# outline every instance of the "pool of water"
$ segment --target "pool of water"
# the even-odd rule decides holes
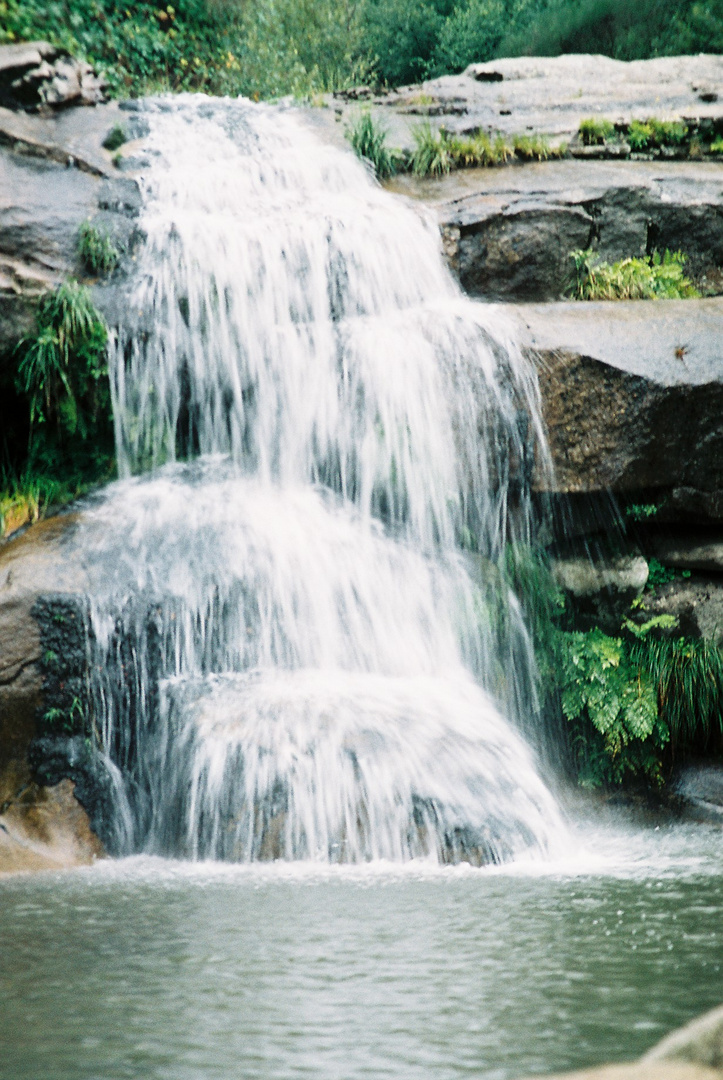
[[[484,870],[381,866],[326,868],[305,864],[245,867],[220,864],[187,864],[142,858],[104,862],[86,870],[0,880],[0,1070],[1,1080],[235,1080],[403,1078],[407,1080],[453,1080],[469,1076],[500,1080],[630,1058],[642,1053],[670,1030],[723,999],[723,832],[710,828],[678,826],[634,831],[620,828],[585,830],[567,861]]]

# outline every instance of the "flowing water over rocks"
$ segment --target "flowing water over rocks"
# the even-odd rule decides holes
[[[117,768],[121,851],[143,850],[198,858],[257,859],[500,861],[530,850],[543,855],[565,837],[558,812],[515,725],[533,729],[536,722],[534,659],[519,605],[502,570],[506,546],[531,541],[530,485],[534,455],[543,469],[546,458],[535,379],[503,323],[461,296],[443,264],[436,225],[382,191],[352,156],[323,145],[288,113],[247,103],[185,98],[148,103],[143,225],[147,236],[110,363],[122,480],[86,509],[72,540],[89,570],[94,712],[99,740]]]

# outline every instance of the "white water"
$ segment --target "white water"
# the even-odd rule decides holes
[[[351,155],[321,144],[291,115],[262,106],[188,98],[151,105],[143,226],[147,236],[110,367],[122,480],[85,513],[78,535],[96,584],[91,600],[98,737],[125,777],[121,799],[128,811],[120,848],[204,858],[260,859],[490,861],[550,851],[565,835],[554,801],[537,774],[530,751],[500,709],[522,727],[536,723],[534,661],[519,606],[499,566],[506,544],[530,541],[529,486],[533,451],[545,463],[534,377],[503,326],[489,326],[485,307],[463,300],[444,266],[435,224],[381,190]],[[200,453],[190,465],[172,461]]]

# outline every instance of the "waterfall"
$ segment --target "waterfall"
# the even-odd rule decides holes
[[[563,832],[559,814],[520,732],[537,721],[534,658],[519,604],[502,571],[506,546],[531,542],[530,482],[534,453],[545,468],[545,445],[534,376],[498,317],[462,296],[443,263],[436,222],[380,188],[354,156],[319,141],[291,110],[190,96],[147,102],[142,225],[145,237],[109,358],[121,479],[86,507],[76,534],[92,582],[89,635],[97,738],[120,777],[122,848],[193,858],[255,859],[498,861],[529,852],[544,854]]]

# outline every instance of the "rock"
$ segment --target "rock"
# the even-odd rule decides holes
[[[719,421],[723,410],[723,299],[695,301],[650,301],[603,303],[571,302],[552,305],[521,305],[499,309],[516,323],[521,340],[538,367],[543,410],[555,471],[553,490],[560,493],[602,493],[610,491],[632,497],[638,492],[659,493],[661,498],[679,488],[708,493],[712,507],[723,490],[723,429]],[[538,489],[550,490],[542,471],[535,478]]]
[[[461,170],[437,180],[416,178],[404,173],[386,184],[392,190],[431,204],[438,215],[448,262],[466,292],[478,297],[511,301],[559,300],[569,286],[572,272],[571,251],[592,247],[608,262],[644,255],[654,249],[681,251],[687,256],[686,272],[707,291],[718,289],[716,274],[723,263],[723,194],[719,180],[719,166],[709,162],[611,162],[566,160],[531,164],[516,168]]]
[[[644,1063],[653,1063],[659,1067],[664,1063],[689,1063],[710,1069],[723,1070],[723,1005],[707,1013],[666,1037],[643,1058]],[[718,791],[723,800],[723,773],[718,770]]]
[[[51,787],[41,787],[30,783],[13,799],[0,807],[0,874],[57,869],[89,864],[105,854],[102,845],[91,829],[87,815],[76,799],[72,780],[66,779]]]
[[[609,1065],[562,1074],[547,1075],[546,1080],[721,1080],[721,1072],[702,1066],[685,1062],[661,1062],[651,1063],[642,1061],[630,1063]]]
[[[697,575],[688,579],[676,579],[656,589],[654,593],[645,599],[645,609],[648,617],[663,614],[673,615],[678,621],[675,633],[695,638],[706,638],[723,648],[723,581],[707,579]]]
[[[403,112],[422,95],[432,124],[460,134],[482,129],[500,131],[508,135],[530,132],[546,135],[553,143],[574,138],[583,119],[600,116],[619,124],[653,116],[666,119],[713,120],[720,117],[723,94],[723,60],[717,55],[657,58],[652,60],[625,62],[606,57],[579,54],[556,57],[520,57],[470,65],[462,74],[442,77],[372,98],[372,111],[388,126],[392,145],[412,146],[411,129],[416,119]],[[343,121],[353,102],[348,108],[339,102]]]
[[[67,779],[73,780],[75,798],[87,813],[90,828],[96,836],[100,838],[109,854],[118,854],[115,785],[112,771],[105,758],[93,747],[89,739],[79,736],[47,736],[33,741],[28,749],[28,759],[36,779],[42,785],[51,787]]]
[[[673,781],[673,792],[706,821],[716,822],[723,825],[723,766],[706,764],[693,764],[684,766],[678,772]],[[719,1009],[717,1024],[713,1023],[712,1031],[718,1031],[718,1054],[717,1063],[700,1058],[683,1056],[686,1061],[698,1061],[701,1065],[711,1064],[716,1068],[723,1067],[723,1011]],[[674,1032],[679,1038],[674,1040],[675,1045],[687,1045],[687,1036],[681,1039],[682,1032]],[[666,1039],[660,1044],[662,1048],[670,1040]],[[663,1056],[669,1056],[667,1052]]]
[[[101,146],[113,125],[128,123],[115,103],[89,110],[67,110],[49,118],[0,110],[0,231],[0,384],[12,380],[12,373],[3,375],[3,358],[32,327],[36,298],[72,273],[82,278],[86,270],[78,262],[77,241],[79,226],[88,219],[107,232],[119,249],[129,255],[139,237],[136,224],[140,199],[134,179],[119,176],[111,164],[111,154]]]
[[[25,44],[0,46],[0,105],[13,109],[61,108],[70,105],[95,105],[105,100],[106,82],[97,76],[91,66],[85,62],[72,58],[46,42],[34,42]]]
[[[71,514],[38,523],[21,536],[0,545],[0,804],[14,797],[17,791],[30,780],[29,747],[37,732],[37,714],[41,708],[44,678],[41,628],[33,613],[34,606],[43,595],[56,593],[64,587],[70,595],[83,589],[83,571],[69,559],[63,541],[73,522]]]
[[[650,539],[651,552],[664,565],[677,568],[711,572],[723,575],[723,535],[720,531],[712,532],[698,532],[691,534],[666,534],[657,532]],[[720,585],[723,587],[723,578]]]
[[[577,625],[581,628],[598,626],[613,633],[619,628],[620,621],[629,609],[631,602],[643,593],[648,577],[648,564],[641,555],[629,554],[607,559],[592,559],[584,555],[552,558],[550,566],[554,580],[573,602]]]

